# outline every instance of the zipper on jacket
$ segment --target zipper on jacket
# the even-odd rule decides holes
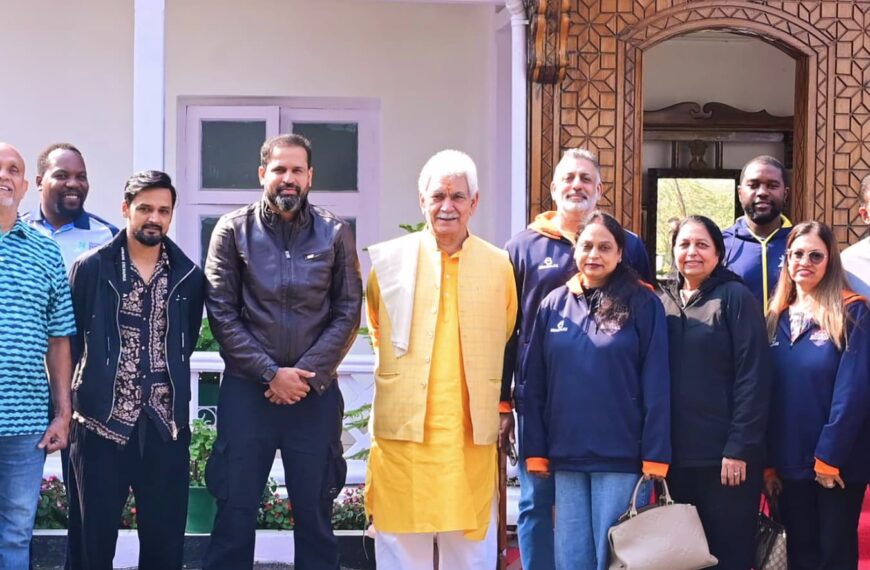
[[[172,439],[177,441],[178,429],[175,420],[175,410],[174,406],[176,398],[176,387],[171,372],[171,366],[169,361],[168,340],[169,332],[171,324],[170,315],[170,308],[172,304],[172,297],[175,291],[188,276],[193,273],[195,266],[193,266],[173,287],[167,296],[166,321],[166,329],[164,337],[164,356],[166,363],[167,374],[169,378],[172,389],[172,394],[170,423]],[[183,331],[182,333],[182,348],[183,346]]]
[[[111,281],[107,281],[115,293],[117,298],[117,302],[115,318],[115,322],[117,330],[119,347],[121,343],[121,332],[119,322],[119,318],[121,303],[121,297],[119,292]],[[113,380],[112,401],[109,414],[105,421],[108,422],[111,418],[114,409],[117,387],[117,378],[120,362],[120,347],[116,365],[116,370]],[[107,348],[109,344],[109,340],[107,335]],[[108,355],[107,357],[107,367],[108,365]]]

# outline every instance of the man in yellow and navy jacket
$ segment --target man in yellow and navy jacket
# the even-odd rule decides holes
[[[789,190],[785,168],[779,160],[770,156],[758,156],[749,161],[741,171],[738,197],[745,214],[739,218],[734,225],[723,231],[726,251],[725,264],[730,270],[741,277],[765,310],[776,286],[785,258],[786,241],[793,225],[782,213]]]
[[[379,569],[433,569],[433,537],[439,544],[440,567],[458,570],[495,567],[496,555],[499,399],[504,347],[514,328],[517,302],[513,272],[505,252],[470,234],[467,225],[479,202],[476,168],[471,158],[459,151],[447,150],[434,155],[422,169],[419,181],[419,201],[427,223],[423,231],[369,247],[373,267],[367,290],[367,314],[377,356],[376,383],[371,425],[373,440],[368,464],[366,505],[377,532],[376,556]]]

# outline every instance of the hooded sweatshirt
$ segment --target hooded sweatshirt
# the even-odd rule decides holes
[[[770,355],[775,367],[774,395],[772,400],[769,435],[770,463],[783,478],[813,480],[818,465],[817,460],[839,470],[847,484],[863,484],[870,481],[870,322],[864,297],[853,296],[846,299],[847,328],[846,345],[842,350],[837,349],[826,332],[813,321],[795,340],[791,340],[788,309],[781,313],[775,337],[770,344]]]
[[[502,411],[511,411],[512,379],[516,376],[516,385],[513,395],[518,411],[521,415],[524,390],[524,382],[520,369],[523,356],[530,337],[535,315],[542,300],[553,290],[563,285],[578,272],[573,256],[574,236],[563,235],[554,221],[557,212],[551,211],[539,214],[527,228],[510,239],[505,246],[513,266],[519,300],[516,331],[506,347],[501,392]],[[654,283],[654,278],[650,270],[648,255],[643,243],[634,233],[625,230],[626,244],[623,258],[645,282]]]
[[[670,358],[673,464],[678,467],[709,467],[721,465],[722,458],[727,457],[755,463],[763,460],[772,375],[769,359],[766,328],[760,305],[737,275],[723,268],[717,268],[701,285],[698,291],[684,306],[678,291],[667,290],[660,293],[667,317]]]
[[[746,285],[759,301],[765,311],[778,281],[784,263],[787,238],[792,228],[792,223],[782,215],[782,226],[768,237],[763,239],[756,235],[748,228],[745,216],[741,216],[734,225],[723,232],[726,253],[724,263],[727,268],[742,278]]]
[[[544,299],[536,316],[524,366],[524,374],[527,383],[522,445],[529,470],[636,473],[642,471],[664,475],[671,458],[670,397],[666,322],[662,305],[650,288],[640,287],[629,297],[629,319],[620,327],[612,323],[600,323],[596,316],[597,306],[582,289],[579,276],[575,276],[568,284],[555,290]]]

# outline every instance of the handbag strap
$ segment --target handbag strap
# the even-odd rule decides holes
[[[643,475],[641,476],[636,484],[631,497],[631,501],[629,507],[629,518],[632,518],[638,515],[637,504],[637,497],[641,486],[645,480]],[[660,483],[662,488],[662,494],[660,497],[659,501],[667,505],[675,504],[671,497],[667,483],[665,479],[653,479],[654,483]]]

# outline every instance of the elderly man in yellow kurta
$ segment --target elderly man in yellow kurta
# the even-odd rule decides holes
[[[433,569],[433,541],[437,541],[441,570],[490,569],[496,565],[499,394],[504,348],[516,321],[516,287],[507,253],[470,234],[467,226],[479,203],[476,168],[470,156],[447,149],[429,159],[419,177],[419,202],[427,224],[423,231],[369,247],[373,267],[367,290],[367,314],[377,357],[376,384],[371,423],[373,441],[368,464],[366,505],[376,530],[376,557],[379,570]]]

